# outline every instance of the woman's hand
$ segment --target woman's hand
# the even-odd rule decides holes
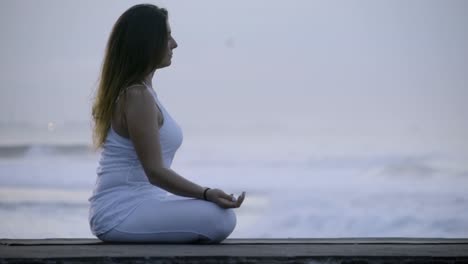
[[[236,199],[233,194],[229,195],[227,194],[223,191],[219,189],[210,189],[206,192],[207,200],[212,202],[215,203],[221,207],[226,208],[239,208],[241,205],[245,197],[245,192],[241,192],[243,193]]]

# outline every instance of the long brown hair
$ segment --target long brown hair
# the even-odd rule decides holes
[[[113,27],[106,47],[105,54],[99,79],[97,92],[92,109],[92,115],[94,123],[93,136],[93,144],[96,150],[103,145],[111,124],[112,114],[115,108],[115,102],[121,91],[132,84],[141,83],[163,60],[168,48],[167,10],[150,4],[139,4],[130,8],[120,16]]]

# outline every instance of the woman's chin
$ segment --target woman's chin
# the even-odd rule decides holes
[[[167,61],[163,63],[158,66],[159,70],[161,68],[163,68],[167,67],[171,65],[171,60]]]

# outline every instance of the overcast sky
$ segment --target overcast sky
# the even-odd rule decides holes
[[[220,118],[250,123],[260,120],[287,120],[297,126],[313,123],[318,127],[338,130],[356,126],[363,128],[354,133],[386,131],[390,134],[427,133],[466,146],[465,139],[468,132],[468,1],[309,1],[190,1],[147,1],[168,8],[173,34],[179,45],[174,54],[172,66],[157,73],[154,80],[156,89],[167,106],[180,122],[188,125],[194,122],[194,114],[209,123]],[[112,26],[120,14],[138,1],[123,1],[1,0],[0,5],[0,82],[2,86],[0,101],[0,124],[17,123],[89,123],[91,101],[103,56],[104,48]]]

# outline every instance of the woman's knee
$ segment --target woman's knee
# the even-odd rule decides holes
[[[227,209],[225,210],[226,214],[226,220],[225,218],[226,223],[224,229],[225,232],[229,234],[228,235],[232,233],[235,228],[237,223],[237,218],[234,209]]]
[[[236,215],[233,209],[227,209],[219,208],[217,216],[210,219],[213,221],[211,225],[213,229],[212,232],[211,237],[214,243],[218,243],[225,239],[234,231],[237,221]]]

